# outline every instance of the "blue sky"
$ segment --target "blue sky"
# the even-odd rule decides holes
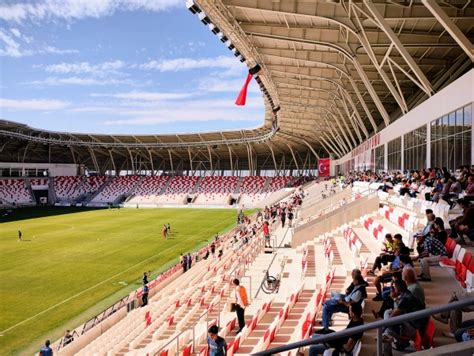
[[[19,122],[48,130],[102,133],[162,133],[212,131],[256,127],[262,123],[264,114],[263,100],[254,81],[250,85],[246,107],[238,107],[233,103],[244,81],[247,70],[199,19],[185,8],[185,0],[76,0],[7,1],[0,2],[0,118]]]

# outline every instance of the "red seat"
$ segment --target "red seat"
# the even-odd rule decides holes
[[[467,267],[468,270],[472,273],[474,273],[474,258],[471,258],[471,259],[468,266]]]

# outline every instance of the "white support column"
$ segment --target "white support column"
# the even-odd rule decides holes
[[[402,172],[403,172],[405,168],[404,151],[404,136],[402,133],[401,138],[401,153],[400,151],[401,157],[401,166],[400,168]]]
[[[435,0],[422,0],[423,5],[429,10],[438,21],[458,44],[470,58],[473,63],[474,61],[474,47],[472,43],[459,28],[450,18],[436,2]]]
[[[387,172],[388,172],[388,145],[386,142],[384,145],[384,171]]]
[[[431,125],[432,124],[428,123],[426,125],[426,158],[425,165],[426,163],[426,168],[430,168],[431,166]]]

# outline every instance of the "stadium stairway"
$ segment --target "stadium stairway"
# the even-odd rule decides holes
[[[190,193],[191,194],[195,194],[199,189],[203,180],[204,180],[204,177],[202,176],[200,176],[198,180],[192,189]]]
[[[240,188],[243,182],[243,177],[239,177],[239,179],[237,183],[236,187],[233,193],[234,194],[239,194],[240,192]]]

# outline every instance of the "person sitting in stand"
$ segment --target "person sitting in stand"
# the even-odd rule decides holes
[[[397,248],[398,243],[389,232],[385,237],[384,246],[383,244],[382,252],[374,261],[372,269],[367,272],[368,276],[369,275],[375,276],[376,269],[381,269],[383,264],[385,265],[391,262],[395,259],[395,252]]]
[[[397,349],[402,350],[409,345],[409,339],[414,339],[416,335],[416,330],[423,330],[427,322],[427,318],[423,318],[416,320],[405,322],[400,325],[391,326],[386,328],[383,333],[383,347],[384,355],[392,355],[392,342],[395,342]],[[398,280],[393,283],[391,292],[391,296],[394,301],[394,309],[385,311],[384,319],[390,318],[417,311],[425,309],[425,307],[408,289],[406,283],[402,280]]]
[[[442,256],[447,256],[446,248],[440,240],[431,236],[421,237],[420,236],[419,240],[422,245],[423,243],[423,252],[413,258],[413,261],[420,260],[421,269],[422,271],[420,275],[418,276],[420,281],[431,281],[430,269],[429,265],[437,265]]]
[[[332,355],[337,356],[335,355],[345,354],[350,355],[355,346],[363,337],[363,333],[358,333],[348,337],[340,338],[327,343],[322,344],[318,344],[310,346],[309,352],[309,356],[314,356],[322,354],[329,348],[334,348]],[[350,329],[355,327],[362,326],[364,322],[362,315],[363,310],[360,304],[353,304],[349,306],[349,314],[350,320],[345,329]],[[311,337],[316,338],[322,335],[321,334],[316,333]]]
[[[393,273],[401,270],[407,268],[413,268],[413,263],[409,255],[410,252],[408,247],[400,245],[397,250],[396,255],[394,260],[391,264],[389,270],[376,277],[374,283],[377,290],[377,295],[371,300],[376,301],[383,301],[382,292],[382,284],[388,282],[392,279]]]
[[[366,288],[366,283],[362,276],[357,274],[353,278],[352,284],[354,286],[348,295],[345,294],[333,293],[331,299],[327,300],[324,304],[322,314],[322,325],[324,330],[328,330],[331,323],[331,319],[333,314],[338,312],[342,312],[347,314],[349,311],[349,307],[353,304],[361,304],[363,300],[367,297]]]

